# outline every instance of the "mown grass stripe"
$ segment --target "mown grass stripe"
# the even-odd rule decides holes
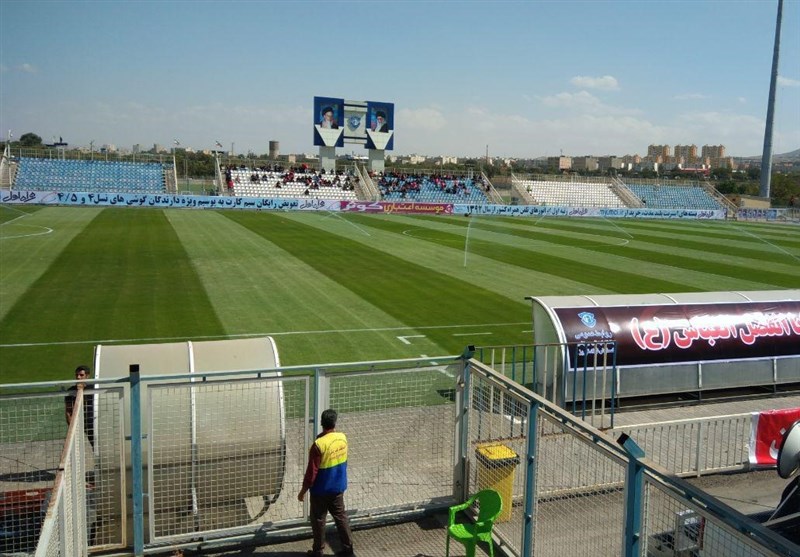
[[[237,335],[256,332],[304,331],[308,334],[276,335],[275,339],[283,364],[417,357],[422,350],[432,354],[442,354],[442,348],[420,339],[412,347],[397,340],[398,335],[414,334],[399,321],[264,237],[217,212],[176,210],[166,212],[191,260],[228,335]],[[321,331],[329,331],[324,335],[314,334]]]
[[[205,292],[178,239],[161,210],[105,209],[67,245],[45,273],[25,292],[0,323],[0,337],[3,343],[82,340],[89,338],[123,338],[209,335],[222,333],[222,329]],[[40,348],[3,348],[0,354],[3,369],[2,378],[4,382],[20,381],[34,376],[40,379],[62,379],[71,377],[71,368],[80,363],[91,362],[92,348],[81,345]]]
[[[772,225],[761,230],[753,223],[721,221],[644,221],[629,219],[559,218],[551,217],[538,220],[507,217],[503,217],[494,221],[525,227],[557,229],[588,233],[597,233],[602,230],[607,230],[609,234],[624,236],[629,233],[635,237],[640,233],[667,237],[689,237],[694,239],[717,240],[733,246],[752,247],[762,246],[765,239],[788,249],[800,249],[800,238],[795,227],[787,225]]]
[[[368,247],[352,240],[300,223],[279,214],[258,214],[239,212],[227,212],[226,216],[266,238],[370,303],[411,327],[452,323],[456,320],[463,323],[499,323],[513,321],[523,322],[529,319],[529,306],[522,301],[514,302],[493,292],[401,259],[384,251]],[[453,337],[449,332],[432,329],[428,337],[447,350],[457,351],[463,346],[465,340]]]
[[[0,234],[3,238],[0,242],[0,319],[2,319],[24,293],[52,264],[62,251],[87,225],[101,211],[93,208],[76,208],[70,209],[47,207],[49,208],[36,207],[37,211],[25,215],[18,221],[11,222],[0,229]],[[52,233],[39,236],[7,237],[18,235],[20,228],[17,223],[26,225],[25,231],[34,230],[38,227],[51,229]],[[20,215],[17,211],[8,213]]]
[[[780,261],[776,261],[776,257],[761,251],[739,249],[735,251],[721,244],[698,242],[682,239],[678,244],[673,240],[651,235],[638,234],[634,239],[637,245],[641,242],[670,247],[675,251],[686,249],[693,249],[705,253],[706,257],[701,259],[670,253],[663,253],[637,247],[631,244],[617,246],[599,242],[593,242],[583,246],[596,252],[604,252],[633,259],[642,262],[671,266],[693,271],[737,278],[757,279],[758,281],[778,287],[792,288],[798,284],[797,275],[767,270],[762,267],[756,273],[755,266],[727,264],[717,261],[712,261],[708,254],[732,255],[758,261],[787,263],[787,254],[781,254]],[[514,231],[513,235],[530,239],[545,240],[551,243],[566,246],[573,246],[574,242],[559,235],[551,234],[539,230],[530,232]],[[504,233],[510,233],[502,227],[482,223],[481,229]]]
[[[407,223],[405,233],[400,235],[393,232],[374,228],[368,229],[369,235],[354,232],[355,228],[349,220],[352,215],[343,215],[339,218],[316,218],[308,214],[294,214],[287,217],[351,239],[367,246],[383,250],[390,249],[392,254],[401,259],[479,286],[515,301],[523,300],[528,296],[545,292],[553,295],[579,292],[597,294],[612,293],[604,288],[582,283],[579,277],[571,280],[483,257],[464,249],[464,245],[458,247],[448,248],[432,243],[419,241],[414,235],[441,227],[441,223],[431,223],[430,229],[413,216],[386,215],[370,217]]]
[[[506,220],[500,225],[481,219],[479,227],[484,230],[572,248],[579,247],[616,256],[703,273],[713,274],[738,280],[743,278],[760,283],[765,287],[780,287],[793,288],[797,283],[795,268],[800,267],[800,259],[776,245],[770,245],[759,241],[761,248],[757,250],[747,249],[722,243],[702,242],[688,240],[690,232],[672,238],[645,234],[637,234],[631,238],[611,233],[610,237],[628,241],[623,245],[615,244],[604,241],[591,240],[586,227],[566,226],[540,228],[518,227]],[[754,264],[759,261],[773,265],[765,269],[764,265]],[[576,245],[576,240],[583,242],[580,246]],[[713,262],[709,254],[714,254]],[[665,249],[655,248],[662,245]],[[602,228],[599,233],[606,231]]]
[[[614,290],[623,293],[668,292],[696,291],[701,290],[689,283],[665,280],[594,263],[589,260],[574,259],[552,254],[552,249],[544,249],[535,247],[521,248],[478,239],[473,236],[468,243],[470,251],[489,258],[572,280],[578,279],[582,282]],[[465,245],[464,235],[441,231],[434,236],[419,239],[454,248]],[[359,223],[395,232],[401,234],[408,225],[394,221],[379,220],[358,214]],[[572,245],[559,235],[545,235],[554,237],[556,244],[568,249],[574,249],[574,239]],[[593,250],[608,244],[594,241],[591,246]],[[661,263],[667,265],[672,265],[666,256]],[[636,262],[632,260],[630,265],[634,268]],[[581,247],[588,247],[584,242]],[[488,226],[482,222],[481,227]],[[503,228],[502,233],[509,232]],[[538,253],[540,257],[531,256]],[[536,235],[537,240],[543,239]],[[466,227],[468,223],[460,225]]]

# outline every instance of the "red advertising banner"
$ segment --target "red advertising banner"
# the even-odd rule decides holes
[[[386,214],[436,214],[453,215],[453,204],[443,203],[389,202],[340,201],[340,211],[347,212],[377,213]]]
[[[615,350],[617,366],[723,360],[800,355],[800,301],[785,302],[763,302],[605,307],[555,308],[555,313],[563,328],[568,343],[592,343],[609,341],[608,352]]]
[[[753,413],[751,424],[751,434],[749,450],[749,456],[750,464],[756,466],[775,466],[783,435],[794,422],[800,419],[800,408],[789,408],[791,409],[774,410],[757,413]]]

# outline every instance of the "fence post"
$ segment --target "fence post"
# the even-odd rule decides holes
[[[144,556],[143,478],[142,441],[141,418],[141,388],[138,364],[130,364],[129,369],[131,400],[130,416],[131,420],[131,458],[132,478],[133,534],[134,556],[139,557]]]
[[[538,464],[535,459],[537,450],[538,418],[539,402],[534,402],[529,407],[526,455],[526,474],[524,504],[524,522],[522,536],[522,556],[533,555],[534,525],[534,518],[536,503],[536,469]]]
[[[643,548],[641,541],[642,512],[644,492],[644,468],[639,460],[645,456],[644,451],[624,432],[617,440],[629,456],[625,486],[625,521],[623,534],[624,538],[624,557],[639,557]]]
[[[470,365],[469,360],[474,356],[475,347],[470,345],[466,347],[462,355],[462,367],[455,390],[456,416],[456,461],[454,469],[454,496],[458,502],[466,500],[469,487],[468,468],[469,424],[469,415],[471,380]]]

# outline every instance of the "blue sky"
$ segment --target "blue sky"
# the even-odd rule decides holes
[[[509,156],[644,154],[648,144],[722,144],[735,156],[759,155],[762,149],[777,0],[719,1],[681,0],[505,2],[501,1],[289,2],[20,1],[2,0],[0,4],[0,131],[18,136],[31,130],[47,141],[60,136],[73,145],[171,145],[175,138],[195,149],[212,148],[217,140],[239,152],[265,153],[270,140],[280,140],[282,153],[316,152],[312,144],[313,96],[395,102],[395,154],[480,155]],[[776,154],[800,148],[800,0],[785,0],[774,146]],[[363,150],[346,145],[340,152]]]

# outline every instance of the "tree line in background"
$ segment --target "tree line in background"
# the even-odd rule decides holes
[[[525,175],[536,174],[559,174],[558,170],[538,167],[531,161],[515,161],[510,166],[502,163],[486,164],[484,158],[467,158],[463,163],[436,165],[436,169],[446,172],[482,171],[492,180],[507,181],[512,173]],[[743,195],[750,196],[758,196],[759,190],[760,169],[752,167],[740,172],[725,168],[712,169],[709,181],[719,192],[730,198]],[[189,152],[184,149],[177,148],[173,151],[178,178],[207,179],[216,176],[215,164],[217,159],[213,155],[196,152]],[[774,172],[771,181],[771,202],[774,207],[800,206],[800,171],[784,173]],[[648,169],[637,173],[612,169],[610,173],[624,179],[642,178],[691,179],[705,180],[704,177],[687,175],[680,172],[657,172]],[[249,167],[269,160],[268,154],[259,155],[249,152],[233,156],[226,155],[221,159],[224,164],[243,164]],[[34,133],[27,132],[11,143],[11,148],[46,148],[41,137]],[[571,171],[582,176],[598,176],[609,175],[609,172],[592,171]],[[5,149],[5,142],[0,142],[0,149]],[[283,156],[283,164],[290,165]],[[414,168],[408,168],[408,172],[414,172]]]

